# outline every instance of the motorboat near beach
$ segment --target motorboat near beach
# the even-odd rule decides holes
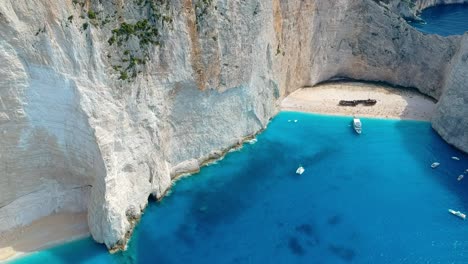
[[[435,162],[431,164],[431,168],[433,168],[433,169],[438,167],[440,164],[441,163]]]
[[[464,175],[459,175],[457,179],[459,181],[461,181],[464,177]]]
[[[362,130],[362,124],[359,118],[353,118],[353,127],[357,134],[361,134]]]
[[[378,102],[374,99],[369,99],[365,100],[340,100],[339,103],[340,106],[357,106],[358,104],[362,104],[365,106],[372,106],[376,104]]]
[[[461,211],[457,211],[450,209],[448,209],[449,213],[450,213],[464,220],[466,219],[466,215],[465,214],[460,212]]]
[[[296,174],[302,175],[304,173],[305,169],[301,166],[296,170]]]
[[[460,161],[459,160],[461,159],[459,157],[453,156],[454,157],[450,157],[454,160]]]

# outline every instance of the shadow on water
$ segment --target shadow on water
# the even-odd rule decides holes
[[[396,123],[396,127],[404,146],[406,150],[415,160],[427,165],[427,176],[433,179],[435,178],[437,182],[455,194],[461,200],[463,204],[468,204],[468,174],[463,173],[468,167],[468,155],[445,142],[432,127],[429,121],[406,121]],[[406,100],[408,104],[402,115],[404,118],[411,114],[411,110],[415,107],[412,100]],[[417,134],[429,134],[430,141],[421,141]],[[433,169],[429,166],[434,162],[442,163],[437,169]],[[461,181],[457,181],[457,177],[463,174],[467,177]],[[460,157],[460,161],[452,160],[452,156]],[[468,210],[468,207],[464,209]]]
[[[330,252],[339,258],[347,262],[352,262],[356,255],[356,253],[353,249],[346,247],[338,245],[330,244],[328,248]]]
[[[73,246],[68,245],[63,248],[54,248],[47,253],[62,260],[62,263],[81,263],[99,258],[106,260],[97,262],[122,264],[139,263],[177,263],[178,258],[168,253],[170,247],[178,247],[178,252],[199,250],[198,246],[209,240],[210,236],[219,235],[220,227],[233,222],[258,203],[263,204],[254,194],[260,192],[267,193],[270,189],[275,190],[270,184],[274,184],[271,177],[281,177],[270,173],[272,171],[291,172],[291,174],[281,173],[289,182],[300,183],[301,178],[293,173],[301,162],[307,169],[305,175],[314,170],[313,166],[333,157],[339,149],[326,134],[321,141],[327,141],[317,147],[312,144],[305,149],[301,156],[293,154],[298,146],[302,146],[309,135],[305,128],[296,139],[272,140],[266,135],[255,149],[246,144],[242,152],[230,153],[221,164],[217,164],[204,168],[201,174],[192,176],[188,181],[200,177],[207,177],[193,190],[194,186],[173,189],[173,194],[158,204],[152,202],[147,210],[157,209],[165,213],[165,203],[176,202],[175,196],[182,200],[184,195],[189,196],[187,207],[183,207],[181,222],[175,225],[174,232],[162,232],[156,235],[145,224],[137,226],[127,251],[114,254],[102,254],[106,250],[104,246],[95,244],[91,239],[76,242]],[[281,231],[280,248],[300,259],[305,259],[314,254],[329,254],[344,262],[356,262],[362,255],[359,247],[351,243],[359,238],[359,228],[353,229],[345,213],[333,211],[317,222],[313,213],[308,212],[313,221],[301,221],[290,223],[281,221],[276,224]],[[427,122],[417,122],[416,127],[412,121],[394,122],[406,151],[417,161],[427,165],[427,177],[436,178],[438,183],[455,193],[464,203],[468,204],[467,178],[459,183],[456,178],[464,169],[468,156],[444,143]],[[342,171],[337,178],[345,185],[354,181],[353,174]],[[348,241],[341,236],[335,237],[325,232],[342,231],[342,226],[352,233]],[[154,216],[147,215],[154,218],[149,221],[153,228],[159,228],[158,219],[169,216],[159,215]],[[231,261],[241,263],[249,262],[249,256],[237,256]],[[224,175],[215,175],[219,170],[219,166],[231,166],[231,170],[223,170]],[[258,154],[259,150],[275,154],[267,159]],[[430,169],[430,164],[438,160],[442,165],[436,170]],[[430,134],[430,141],[417,138],[420,133]],[[32,262],[29,258],[27,263],[47,263],[48,259],[43,257],[42,261]],[[337,192],[340,188],[336,184],[322,188],[331,188]],[[452,161],[451,156],[461,157],[461,161]],[[372,181],[364,175],[359,178],[364,181]],[[291,146],[290,140],[296,140],[295,146]],[[307,206],[309,210],[315,206],[311,204]],[[413,101],[408,101],[409,110]],[[258,226],[262,225],[259,218]]]
[[[310,223],[306,223],[300,225],[296,227],[296,231],[305,238],[306,242],[306,244],[310,247],[314,247],[320,245],[321,241],[320,236],[315,227],[313,227]]]
[[[276,157],[278,162],[273,162],[261,158],[248,149],[249,153],[247,158],[241,164],[235,163],[239,166],[237,170],[229,172],[232,175],[223,175],[228,179],[220,181],[218,185],[214,188],[205,188],[197,191],[191,202],[190,210],[185,214],[185,225],[196,224],[200,231],[208,232],[219,224],[225,224],[234,221],[241,213],[249,208],[252,203],[250,195],[253,193],[253,189],[264,188],[268,188],[266,181],[270,176],[270,171],[280,169],[283,160],[288,158],[287,151],[283,151],[289,147],[277,142],[271,146],[272,152],[279,153]],[[235,160],[240,153],[234,153],[229,158]],[[216,169],[214,167],[205,169]]]
[[[270,142],[265,144],[271,152],[275,153],[275,163],[264,159],[253,151],[251,145],[245,145],[241,153],[237,152],[231,153],[223,160],[222,164],[215,164],[203,169],[200,175],[194,175],[179,184],[183,184],[189,181],[194,180],[198,177],[206,177],[204,186],[197,186],[198,189],[190,191],[175,185],[172,195],[164,199],[162,203],[170,203],[172,199],[185,193],[189,198],[189,204],[183,215],[181,224],[177,224],[175,231],[166,235],[156,236],[150,232],[137,232],[137,237],[132,238],[131,248],[137,252],[139,264],[150,259],[163,259],[158,263],[171,263],[176,262],[158,247],[148,249],[146,245],[157,245],[164,241],[176,241],[181,242],[179,246],[189,251],[195,250],[213,236],[219,235],[219,226],[224,226],[236,221],[238,217],[255,205],[255,197],[250,197],[257,192],[267,192],[272,170],[280,170],[284,160],[291,158],[287,155],[289,146],[279,142]],[[233,166],[234,162],[236,167],[231,170],[223,170],[224,175],[214,175],[214,172],[219,171],[219,166]],[[294,241],[290,241],[290,246],[301,255],[302,249]],[[165,206],[161,204],[154,204],[155,207]],[[247,158],[241,157],[247,154]]]
[[[291,154],[295,152],[288,142],[272,141],[265,139],[262,143],[263,146],[268,146],[268,149],[257,149],[253,150],[246,146],[248,149],[244,151],[243,155],[249,152],[248,157],[242,162],[236,162],[237,170],[233,171],[226,178],[229,180],[223,180],[214,188],[210,188],[198,190],[192,200],[190,209],[185,216],[185,223],[182,227],[193,225],[195,223],[200,230],[206,230],[211,229],[220,223],[224,224],[235,220],[237,216],[250,207],[252,203],[252,199],[251,195],[257,191],[268,191],[270,179],[275,176],[271,175],[271,171],[285,171],[285,166],[293,166],[286,169],[293,178],[298,176],[293,173],[296,169],[297,164],[301,163],[305,166],[313,167],[312,165],[332,156],[335,150],[331,148],[325,148],[314,152],[305,159]],[[270,153],[275,153],[273,159],[266,159],[256,154],[257,151],[267,151]],[[305,225],[300,227],[300,231],[307,233],[312,231],[310,226]],[[233,153],[228,159],[237,160],[237,156],[241,153]],[[206,169],[215,169],[215,166]]]
[[[321,240],[319,235],[315,227],[314,227],[309,223],[305,223],[296,226],[295,229],[296,232],[289,237],[287,241],[288,241],[288,248],[291,254],[297,256],[303,256],[307,254],[309,250],[313,249],[321,245]]]
[[[330,217],[327,222],[329,225],[334,226],[335,226],[341,223],[342,220],[340,215],[335,215],[331,217]]]
[[[287,141],[272,141],[267,136],[262,142],[259,149],[252,150],[247,144],[242,154],[236,153],[228,154],[221,166],[233,166],[232,170],[223,170],[224,175],[216,175],[211,178],[223,177],[213,184],[209,182],[206,186],[197,186],[197,190],[190,193],[189,202],[181,223],[177,225],[175,231],[158,237],[153,236],[150,232],[139,232],[139,237],[134,239],[146,245],[137,245],[139,262],[150,259],[159,259],[161,264],[177,262],[165,253],[163,247],[157,247],[163,241],[170,241],[175,236],[181,248],[188,251],[195,250],[212,236],[219,234],[220,227],[235,221],[254,205],[254,201],[262,203],[252,193],[268,192],[271,177],[278,177],[270,174],[271,171],[295,171],[297,165],[301,163],[307,168],[306,173],[313,170],[314,165],[332,157],[337,150],[329,142],[321,145],[317,149],[306,150],[305,159],[295,155],[294,150]],[[466,181],[456,182],[457,170],[462,171],[463,163],[468,160],[467,156],[444,143],[427,122],[417,122],[416,127],[412,121],[394,122],[404,146],[414,159],[428,165],[427,173],[428,177],[441,176],[436,178],[438,182],[455,193],[461,199],[468,205],[468,195],[466,191]],[[305,259],[314,254],[327,252],[343,262],[354,262],[361,257],[361,251],[351,243],[341,240],[330,240],[327,234],[320,235],[315,225],[305,221],[293,224],[292,228],[288,227],[290,223],[277,222],[278,229],[285,230],[283,236],[279,242],[279,250],[285,250],[295,257]],[[324,224],[331,229],[349,225],[341,214],[334,212],[322,220]],[[269,161],[257,155],[258,151],[268,151],[276,154]],[[430,169],[430,165],[434,160],[451,166],[442,166],[436,170]],[[221,164],[211,166],[203,169],[203,175],[213,173]],[[357,230],[353,230],[349,241],[355,241],[359,235]],[[419,140],[417,135],[421,133],[430,134],[430,142],[427,138]],[[350,182],[352,176],[342,172],[343,181]],[[183,195],[184,189],[174,188],[174,195]],[[232,261],[241,263],[246,259],[236,256]],[[452,160],[450,156],[459,156],[463,160],[458,162]],[[300,134],[297,141],[307,139],[307,134]],[[295,182],[301,178],[291,173],[291,180]],[[408,111],[414,106],[409,99],[408,104]],[[262,145],[269,145],[268,149],[262,149]],[[194,178],[203,176],[195,174]],[[236,166],[232,165],[235,160]]]
[[[298,256],[302,256],[306,254],[306,250],[304,248],[300,243],[297,237],[290,237],[288,241],[288,246],[290,250],[293,254]]]

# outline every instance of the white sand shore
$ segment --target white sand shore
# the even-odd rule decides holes
[[[0,262],[7,260],[26,254],[30,253],[49,247],[87,236],[89,235],[89,231],[87,223],[87,213],[63,213],[42,218],[35,221],[30,225],[12,230],[6,233],[0,234]]]
[[[297,111],[336,115],[344,115],[364,117],[371,117],[420,120],[430,120],[435,107],[435,101],[432,99],[414,90],[395,88],[383,85],[369,83],[355,82],[336,82],[323,84],[313,87],[300,89],[291,94],[282,101],[281,106],[282,110],[291,111]],[[367,106],[359,105],[354,107],[338,106],[339,100],[364,100],[369,98],[377,100],[377,104],[373,106]]]
[[[337,115],[350,115],[385,118],[424,120],[429,120],[435,108],[435,101],[415,91],[394,88],[383,85],[355,82],[338,82],[324,84],[309,88],[302,88],[291,94],[283,100],[281,106],[283,110],[298,111]],[[0,235],[0,262],[12,258],[89,235],[86,213],[70,214],[58,214],[42,218],[27,226],[16,229]],[[339,100],[358,100],[370,98],[377,100],[377,104],[373,106],[362,106],[350,107],[338,106]]]

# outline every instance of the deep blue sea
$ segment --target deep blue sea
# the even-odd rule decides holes
[[[433,7],[428,8],[422,11],[421,17],[424,21],[424,23],[418,22],[411,22],[410,24],[419,30],[425,33],[432,34],[436,34],[444,36],[455,35],[461,35],[468,31],[468,4],[454,4],[450,5],[441,5]]]
[[[246,145],[239,151],[230,153],[216,164],[203,168],[200,173],[180,180],[162,202],[151,202],[133,236],[127,252],[110,255],[104,247],[86,239],[39,252],[12,262],[17,263],[118,263],[327,263],[468,263],[468,223],[448,213],[449,207],[468,213],[468,173],[463,181],[456,180],[468,167],[468,157],[445,143],[432,129],[428,122],[369,119],[363,118],[363,133],[359,136],[352,130],[350,117],[335,117],[292,112],[282,112],[272,120],[267,130],[258,136],[258,143]],[[300,164],[306,171],[301,175],[294,174]],[[429,166],[436,161],[442,163],[436,170]],[[451,156],[459,156],[460,161],[452,160]]]

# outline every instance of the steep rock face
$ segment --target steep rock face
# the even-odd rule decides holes
[[[135,3],[86,1],[59,3],[43,0],[32,5],[29,1],[8,1],[0,6],[1,41],[2,58],[9,63],[2,65],[1,113],[2,145],[2,189],[9,195],[1,197],[0,226],[5,229],[24,224],[47,214],[71,210],[88,211],[90,229],[95,239],[111,247],[123,239],[131,227],[129,219],[141,213],[151,193],[160,198],[171,185],[171,177],[184,172],[184,161],[191,160],[191,168],[199,166],[205,160],[220,155],[212,150],[224,150],[262,129],[277,111],[275,104],[281,93],[279,83],[283,69],[275,63],[282,55],[274,53],[277,45],[276,33],[271,23],[274,13],[271,6],[256,1],[238,2],[227,1],[214,4],[201,9],[194,6],[202,1],[170,1],[164,8],[173,19],[170,26],[162,27],[158,24],[160,46],[152,45],[148,48],[149,59],[138,70],[137,75],[125,80],[119,67],[128,67],[124,60],[132,59],[122,55],[129,50],[133,56],[142,58],[133,35],[118,45],[110,45],[111,30],[119,28],[124,22],[133,24],[147,17],[148,5],[142,6]]]
[[[466,152],[468,152],[468,89],[467,85],[468,77],[468,34],[465,34],[463,40],[462,45],[454,59],[450,65],[450,69],[444,89],[445,89],[438,103],[435,115],[432,120],[432,124],[435,130],[449,143]]]
[[[347,9],[341,10],[343,18],[336,26],[325,16],[321,21],[324,25],[317,35],[322,33],[318,47],[325,49],[323,58],[314,56],[312,60],[320,60],[321,69],[313,69],[312,73],[318,72],[320,77],[312,80],[312,84],[335,77],[344,77],[372,81],[381,81],[406,87],[415,87],[423,93],[435,98],[440,96],[442,86],[445,80],[446,68],[458,48],[460,41],[460,37],[445,38],[434,35],[424,35],[407,24],[405,20],[387,9],[370,1],[348,1]],[[338,32],[332,31],[338,27]]]
[[[277,111],[277,102],[285,95],[300,87],[313,85],[329,79],[342,77],[386,82],[420,89],[424,93],[438,99],[451,78],[465,78],[456,71],[461,37],[426,36],[408,26],[397,14],[371,0],[310,1],[290,0],[207,1],[195,0],[155,1],[49,1],[5,0],[0,7],[0,57],[5,63],[0,66],[0,145],[1,190],[0,204],[0,232],[55,212],[88,210],[89,226],[94,238],[110,247],[123,244],[135,218],[147,204],[148,196],[162,197],[175,177],[182,173],[197,171],[204,161],[219,157],[222,152],[262,129]],[[452,113],[445,111],[451,106],[447,103],[440,105],[440,118]]]
[[[28,41],[29,35],[35,36],[28,28],[13,23],[19,22],[17,16],[5,17],[3,9],[0,18],[2,29],[0,33],[0,58],[2,62],[0,69],[0,194],[0,232],[4,231],[16,226],[27,224],[33,220],[60,211],[77,212],[86,211],[93,176],[103,166],[93,133],[88,124],[88,118],[81,108],[79,101],[79,92],[74,81],[61,73],[61,57],[55,57],[52,51],[56,48],[53,42],[39,36],[32,41]],[[2,8],[10,8],[14,7],[2,4]],[[34,24],[33,20],[20,22]]]

